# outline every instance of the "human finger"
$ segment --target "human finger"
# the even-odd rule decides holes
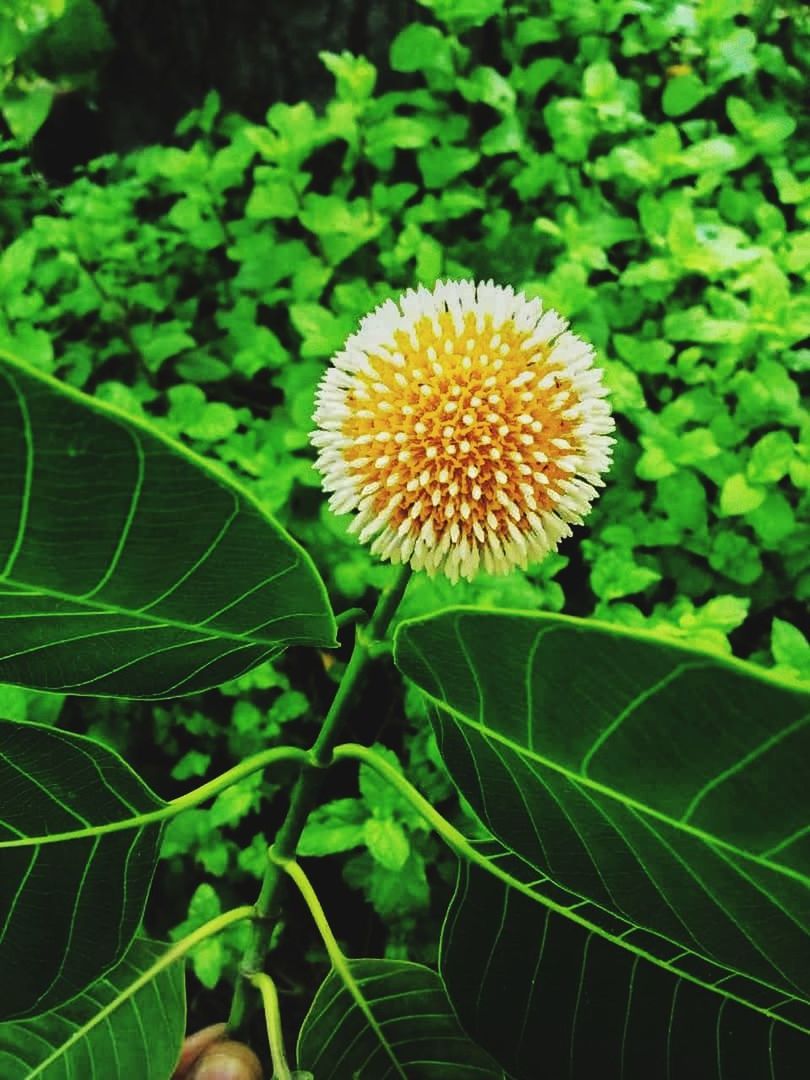
[[[262,1070],[260,1062],[254,1052],[244,1044],[229,1040],[221,1040],[213,1043],[197,1058],[191,1070],[188,1080],[262,1080]]]
[[[179,1058],[172,1076],[172,1080],[189,1080],[190,1069],[205,1050],[214,1042],[223,1037],[227,1026],[223,1023],[211,1025],[187,1037],[183,1042]]]

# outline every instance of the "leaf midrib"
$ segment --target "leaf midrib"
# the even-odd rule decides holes
[[[810,877],[783,865],[743,850],[730,842],[714,836],[694,826],[671,817],[629,796],[623,795],[602,783],[580,775],[537,753],[524,747],[498,732],[471,718],[447,702],[420,687],[421,692],[436,706],[444,710],[460,723],[476,731],[484,737],[492,739],[518,755],[530,759],[560,775],[572,784],[589,789],[661,822],[681,832],[692,836],[708,846],[720,848],[750,863],[788,878],[806,887],[810,887]]]
[[[82,597],[77,597],[49,587],[45,588],[34,586],[36,595],[80,605],[88,609],[88,614],[103,613],[138,619],[155,628],[172,628],[204,636],[209,640],[227,640],[255,646],[280,645],[283,639],[277,638],[262,639],[233,631],[225,630],[211,631],[200,625],[186,622],[175,618],[163,618],[143,612],[116,606],[96,600],[90,603]],[[322,616],[322,612],[292,612],[278,617],[279,622],[289,618],[303,618]],[[21,589],[31,589],[31,583],[20,582],[11,577],[0,577],[0,584],[6,583]],[[298,640],[284,637],[283,642]],[[59,612],[51,614],[55,618],[61,617]],[[128,631],[139,627],[126,627]],[[47,642],[42,648],[48,647]]]
[[[743,978],[745,982],[761,987],[781,996],[779,1004],[789,1001],[797,1001],[804,1005],[810,1003],[806,998],[787,992],[784,986],[777,986],[762,979],[716,961],[693,949],[684,949],[677,957],[667,960],[616,934],[588,918],[582,916],[573,908],[566,908],[537,891],[542,882],[529,884],[500,867],[485,856],[470,859],[476,866],[541,906],[551,913],[571,921],[594,935],[676,977],[769,1018],[806,1035],[810,1035],[810,1027],[774,1012],[775,1006],[763,1006],[736,993],[723,988],[719,983],[708,983],[699,976],[675,966],[676,961],[685,956],[692,956],[707,960],[728,973]],[[626,923],[632,929],[645,930],[657,939],[676,944],[672,939],[654,930],[650,930],[613,913],[608,912],[614,918]],[[599,909],[600,905],[586,901],[589,906]],[[511,849],[497,841],[507,852]],[[535,869],[530,862],[527,866]]]

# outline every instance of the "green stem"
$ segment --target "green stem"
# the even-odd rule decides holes
[[[333,747],[346,716],[360,688],[362,680],[371,661],[373,648],[384,636],[406,589],[411,573],[410,566],[403,566],[393,584],[380,595],[374,612],[367,627],[357,626],[352,654],[320,731],[309,753],[308,763],[313,767],[302,769],[292,793],[286,817],[278,831],[271,849],[276,859],[293,859],[306,821],[316,802],[321,780],[321,770],[330,764]],[[256,906],[258,918],[241,964],[241,974],[246,977],[261,971],[270,936],[270,920],[275,914],[278,894],[283,876],[277,861],[269,857]],[[237,979],[228,1024],[229,1030],[234,1031],[242,1025],[246,1012],[245,979]]]
[[[360,744],[346,743],[336,747],[333,752],[333,761],[356,760],[366,764],[372,768],[404,797],[433,829],[457,854],[491,870],[495,868],[474,846],[465,836],[441,815],[435,808],[402,774],[380,755],[370,748]]]
[[[339,629],[345,626],[364,621],[367,617],[367,613],[363,608],[357,607],[353,607],[335,615],[335,620],[336,624]]]
[[[190,792],[171,800],[170,805],[177,811],[194,806],[236,783],[255,772],[279,761],[295,761],[301,764],[307,763],[310,757],[309,752],[297,747],[280,746],[267,749],[249,757],[217,777]]]
[[[195,789],[174,799],[159,809],[143,814],[97,826],[34,837],[26,837],[0,841],[0,850],[18,847],[28,847],[86,838],[141,827],[160,822],[208,800],[252,773],[280,761],[289,760],[304,764],[310,761],[309,752],[300,748],[283,746],[269,749],[245,759],[237,765]]]
[[[396,769],[373,750],[360,744],[347,743],[336,747],[333,753],[333,761],[356,760],[367,764],[401,794],[457,855],[480,867],[530,898],[592,930],[592,924],[579,916],[570,908],[546,899],[477,850],[474,844],[440,814],[426,798]]]
[[[104,1021],[117,1009],[164,970],[183,956],[203,940],[215,935],[233,923],[255,916],[254,908],[250,906],[241,906],[221,914],[210,920],[173,945],[156,961],[110,1002],[93,1014],[92,1018],[84,1024],[74,1030],[70,1037],[60,1044],[49,1058],[38,1063],[38,1072],[44,1072],[47,1066],[63,1056],[68,1048],[86,1036],[87,1032]]]
[[[252,985],[259,990],[263,1003],[266,1021],[267,1032],[273,1070],[273,1080],[292,1080],[292,1075],[285,1054],[278,996],[275,984],[270,976],[265,973],[255,973],[248,978]]]
[[[382,593],[369,624],[369,636],[377,642],[383,639],[390,623],[403,597],[412,573],[410,566],[406,565],[400,569],[397,577],[391,586]]]
[[[284,859],[273,853],[271,848],[270,858],[277,866],[293,879],[310,912],[326,948],[333,969],[342,982],[364,1016],[391,1060],[398,1076],[408,1080],[351,972],[347,958],[340,948],[321,904],[309,879],[299,864],[293,859]]]

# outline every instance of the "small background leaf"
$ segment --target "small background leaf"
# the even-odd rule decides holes
[[[391,818],[379,819],[371,816],[365,821],[364,838],[370,853],[375,860],[388,870],[400,871],[408,860],[410,845],[404,828]]]

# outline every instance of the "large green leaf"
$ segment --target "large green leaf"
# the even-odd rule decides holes
[[[32,1016],[55,1008],[85,989],[121,959],[137,933],[158,856],[161,823],[98,834],[97,827],[154,812],[165,806],[116,753],[89,739],[36,724],[0,720],[0,1018]]]
[[[27,368],[3,352],[0,361],[0,680],[53,691],[152,698],[178,696],[218,685],[279,652],[288,643],[334,646],[335,625],[323,583],[307,554],[244,491],[210,465],[137,420]]]
[[[647,951],[680,973],[810,1030],[810,833],[807,792],[810,788],[810,694],[739,662],[690,650],[651,635],[559,616],[453,609],[400,625],[395,648],[396,663],[437,704],[436,729],[442,754],[454,779],[494,837],[533,868],[536,896],[553,899],[557,884],[589,904],[587,922],[594,933],[632,949],[641,930]]]
[[[361,959],[349,961],[349,968],[378,1026],[379,1033],[374,1031],[356,1002],[337,975],[332,971],[321,985],[299,1033],[297,1052],[298,1068],[309,1070],[320,1080],[402,1080],[501,1080],[503,1072],[492,1060],[462,1032],[437,973],[419,964],[389,960]]]
[[[545,908],[528,894],[494,877],[489,871],[464,860],[442,934],[441,971],[454,1006],[464,1027],[518,1080],[594,1080],[805,1080],[810,1073],[810,1041],[804,1033],[755,1011],[728,996],[723,997],[611,943],[564,915]],[[525,883],[536,881],[536,872],[509,856],[498,855],[495,863]],[[638,949],[661,947],[661,942],[636,931],[633,940]],[[586,915],[588,909],[571,896],[572,914]],[[556,900],[565,901],[560,891],[554,891]],[[710,975],[707,964],[699,974]],[[736,988],[730,979],[729,994]]]
[[[88,991],[57,1010],[27,1021],[0,1024],[0,1076],[5,1080],[167,1080],[177,1060],[186,1022],[183,964],[173,963],[136,990],[135,983],[164,952],[166,946],[140,938],[118,965]]]

